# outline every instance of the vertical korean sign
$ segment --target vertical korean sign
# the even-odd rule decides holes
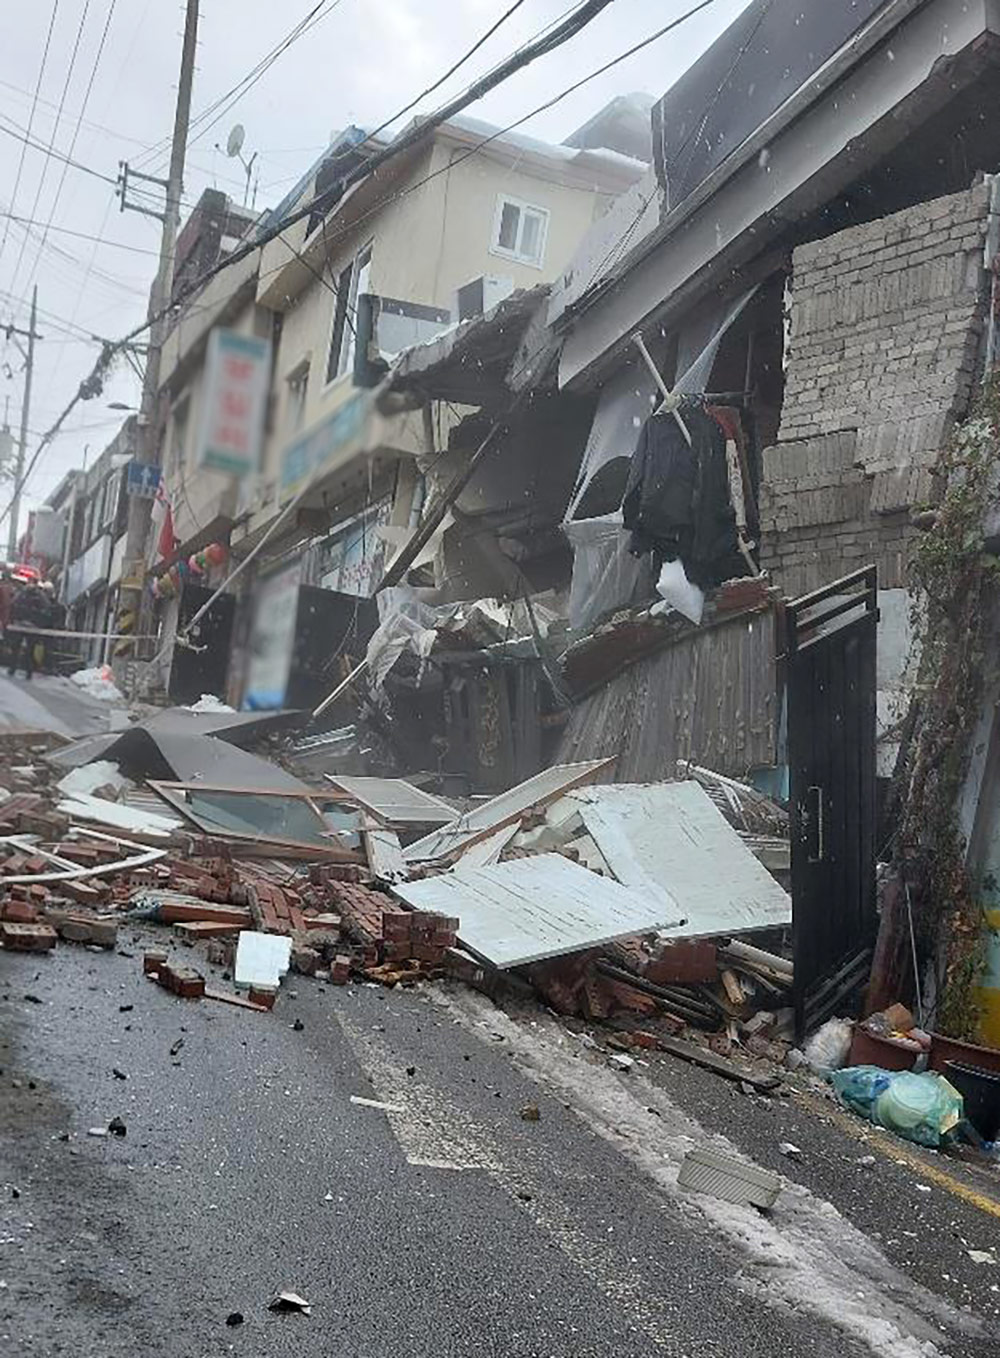
[[[242,477],[259,469],[270,368],[271,345],[268,340],[216,328],[209,337],[205,373],[205,392],[196,458],[198,467],[227,473],[235,477]]]

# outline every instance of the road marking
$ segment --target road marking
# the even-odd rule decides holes
[[[351,1095],[351,1103],[382,1110],[408,1164],[415,1167],[447,1171],[496,1170],[501,1167],[487,1134],[443,1094],[408,1071],[395,1060],[384,1040],[372,1032],[359,1030],[340,1009],[336,1018],[359,1064],[372,1084],[376,1097],[369,1099]],[[404,1089],[406,1096],[406,1105],[396,1102]]]
[[[853,1138],[882,1152],[887,1158],[904,1161],[914,1172],[981,1211],[1000,1219],[1000,1201],[971,1187],[941,1168],[924,1160],[918,1152],[911,1149],[905,1142],[873,1124],[859,1121],[857,1117],[812,1095],[801,1093],[797,1097],[813,1111],[831,1120]]]
[[[802,1185],[786,1181],[775,1210],[769,1217],[678,1188],[678,1167],[689,1149],[705,1144],[741,1159],[749,1158],[724,1136],[708,1131],[660,1086],[635,1073],[625,1080],[594,1060],[558,1022],[540,1016],[526,1027],[470,991],[432,996],[434,1002],[479,1036],[500,1035],[514,1064],[564,1102],[596,1132],[636,1164],[682,1212],[688,1221],[713,1231],[742,1254],[746,1262],[734,1279],[736,1287],[778,1308],[790,1305],[835,1325],[880,1358],[941,1358],[948,1348],[945,1333],[983,1337],[983,1319],[960,1309],[892,1264],[878,1245],[827,1201]]]

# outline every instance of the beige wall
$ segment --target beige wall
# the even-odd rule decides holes
[[[325,285],[312,276],[284,312],[282,334],[275,370],[274,419],[265,454],[264,483],[277,478],[282,454],[293,436],[289,418],[289,376],[308,360],[310,373],[302,430],[310,428],[338,407],[354,390],[349,373],[327,385],[326,368],[335,308],[333,281],[366,244],[372,243],[371,290],[383,296],[447,309],[455,316],[457,288],[484,274],[511,278],[516,288],[531,287],[554,278],[566,264],[585,232],[606,207],[612,195],[595,185],[578,187],[562,184],[483,152],[469,157],[466,150],[443,141],[435,144],[392,187],[393,196],[379,211],[344,230],[334,217],[328,226],[329,258],[323,274]],[[506,195],[549,212],[547,239],[540,269],[490,252],[499,195]],[[302,269],[279,240],[264,249],[258,295],[281,304],[281,265],[285,261],[291,274]],[[305,246],[305,225],[300,223],[286,234],[298,250]]]

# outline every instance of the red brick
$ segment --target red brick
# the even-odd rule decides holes
[[[272,989],[251,986],[248,991],[248,998],[251,1003],[261,1008],[268,1009],[273,1008],[276,998],[276,992]]]
[[[201,974],[193,969],[181,967],[168,963],[161,967],[159,973],[160,984],[178,996],[184,998],[201,998],[205,988],[205,979]]]
[[[252,920],[250,912],[237,907],[201,901],[195,902],[168,899],[161,903],[158,912],[160,920],[167,923],[177,923],[191,921],[208,921],[225,924],[236,929],[248,929],[252,927]]]
[[[6,949],[18,951],[36,952],[47,951],[54,947],[57,940],[56,931],[46,924],[4,922],[0,922],[0,940]]]
[[[36,923],[38,919],[38,911],[36,906],[29,901],[10,898],[0,905],[0,919],[15,923],[29,924]]]
[[[166,964],[168,959],[168,955],[165,951],[159,950],[147,950],[143,956],[143,970],[145,974],[157,974]]]

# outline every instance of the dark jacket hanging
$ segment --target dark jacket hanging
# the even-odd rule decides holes
[[[631,533],[631,550],[637,557],[652,552],[659,561],[681,559],[689,579],[705,589],[746,571],[738,550],[735,518],[730,499],[725,437],[719,423],[695,403],[684,403],[681,413],[692,439],[689,447],[673,414],[659,413],[650,417],[643,427],[631,463],[622,508],[624,525]]]

